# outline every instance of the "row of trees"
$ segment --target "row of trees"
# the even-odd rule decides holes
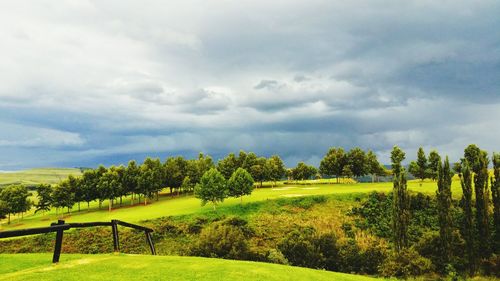
[[[423,181],[424,179],[429,178],[433,180],[436,180],[438,176],[438,167],[440,163],[441,158],[436,150],[432,150],[427,157],[422,147],[419,147],[417,154],[417,161],[411,161],[409,165],[408,170],[414,177],[419,179]]]
[[[378,177],[387,175],[386,169],[378,161],[375,153],[370,150],[367,152],[358,147],[352,149],[347,152],[346,153],[342,147],[331,147],[320,163],[319,170],[320,174],[337,178],[337,183],[340,177],[359,177],[367,175],[372,175],[372,180]]]
[[[459,225],[453,225],[452,212],[453,207],[451,188],[453,173],[447,156],[443,162],[440,156],[435,152],[437,161],[435,176],[438,188],[436,194],[438,215],[440,244],[443,263],[452,267],[456,265],[456,261],[462,257],[453,256],[452,245],[456,232],[465,242],[465,250],[467,262],[468,272],[472,277],[480,268],[486,268],[491,258],[500,257],[500,154],[493,153],[492,158],[494,174],[490,177],[488,172],[489,158],[487,152],[480,149],[475,145],[469,145],[464,151],[464,157],[453,168],[460,178],[463,194],[459,205],[463,215]],[[394,147],[391,156],[394,182],[393,187],[393,209],[392,228],[395,247],[398,253],[404,253],[408,246],[408,228],[410,216],[410,203],[406,184],[405,171],[401,164],[405,157],[405,153],[399,147]],[[423,150],[419,149],[418,155],[424,155]],[[490,203],[494,205],[490,209]],[[418,164],[422,167],[426,166]]]

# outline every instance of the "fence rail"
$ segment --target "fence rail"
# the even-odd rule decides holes
[[[56,232],[56,238],[53,257],[53,263],[59,262],[61,251],[64,231],[73,228],[78,228],[97,227],[104,226],[111,227],[112,230],[114,251],[119,253],[120,249],[118,225],[131,228],[145,232],[146,243],[147,242],[150,248],[152,255],[156,255],[156,251],[152,240],[151,233],[154,231],[150,228],[117,220],[112,220],[109,222],[97,222],[75,223],[67,223],[63,220],[58,220],[58,223],[53,223],[48,227],[43,227],[23,229],[18,230],[2,231],[0,233],[0,238],[6,238],[24,236]]]

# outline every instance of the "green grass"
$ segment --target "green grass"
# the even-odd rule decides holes
[[[54,210],[44,214],[40,213],[35,214],[33,213],[25,215],[24,218],[13,218],[11,225],[7,225],[4,219],[0,229],[5,230],[32,227],[46,226],[59,218],[64,219],[69,222],[108,221],[112,219],[118,219],[130,222],[139,222],[143,220],[159,218],[159,217],[180,215],[198,213],[209,212],[213,209],[211,205],[201,206],[200,201],[192,196],[181,195],[172,197],[165,193],[164,196],[160,196],[160,201],[153,201],[146,206],[142,205],[130,206],[130,198],[125,198],[124,203],[124,207],[114,209],[109,213],[107,209],[107,202],[104,202],[102,210],[98,210],[98,204],[93,202],[88,213],[86,203],[82,203],[82,211],[78,212],[75,205],[71,214],[57,215]],[[357,193],[368,193],[373,191],[388,192],[392,191],[392,183],[356,183],[354,184],[329,184],[307,185],[281,185],[275,188],[263,188],[255,189],[252,195],[243,197],[243,204],[250,202],[254,202],[271,199],[296,197],[303,196],[329,194],[350,195]],[[432,195],[434,195],[437,188],[435,182],[430,181],[426,181],[422,183],[418,181],[409,181],[408,186],[411,191],[417,191]],[[454,181],[452,185],[452,191],[455,198],[461,197],[461,190],[459,181]],[[220,206],[231,206],[239,204],[239,199],[229,198],[224,201]]]
[[[23,185],[36,185],[42,183],[54,184],[58,183],[62,180],[66,179],[70,175],[74,175],[76,176],[81,175],[80,169],[72,168],[39,168],[33,169],[11,172],[0,172],[0,185],[22,184]]]
[[[362,276],[274,264],[204,258],[194,257],[154,256],[130,255],[76,255],[62,254],[60,264],[51,265],[51,254],[0,254],[0,280],[35,280],[39,281],[50,280],[136,280],[262,280],[327,280],[348,281],[383,280]]]

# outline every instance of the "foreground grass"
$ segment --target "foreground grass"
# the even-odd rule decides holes
[[[114,209],[110,213],[107,209],[107,201],[104,202],[102,210],[98,210],[96,201],[92,203],[89,211],[86,210],[86,204],[82,202],[82,210],[79,212],[75,211],[76,205],[70,215],[68,213],[56,215],[55,210],[49,212],[44,214],[40,213],[35,214],[33,213],[26,215],[21,219],[17,218],[13,218],[11,225],[7,225],[5,219],[0,227],[0,230],[4,230],[45,226],[58,219],[64,219],[69,222],[77,222],[108,221],[112,219],[118,219],[130,222],[136,222],[168,216],[172,216],[208,212],[212,210],[212,205],[207,205],[202,207],[199,200],[190,195],[170,196],[164,194],[159,201],[152,201],[146,206],[142,205],[130,206],[130,198],[124,198],[123,207]],[[243,204],[250,202],[255,202],[272,199],[317,195],[335,194],[344,195],[360,193],[368,193],[373,191],[386,192],[392,191],[392,183],[375,183],[296,185],[281,185],[275,188],[263,188],[255,189],[252,195],[243,197]],[[436,182],[426,181],[422,183],[419,181],[408,181],[409,190],[417,192],[422,192],[434,196],[437,188]],[[462,195],[459,181],[453,181],[452,188],[453,197],[458,198]],[[232,206],[240,204],[240,199],[228,198],[220,206]]]
[[[39,281],[48,280],[141,280],[270,280],[330,280],[345,281],[384,280],[361,276],[295,267],[264,263],[192,257],[125,255],[63,255],[59,264],[51,265],[51,254],[0,254],[0,280],[35,280]]]

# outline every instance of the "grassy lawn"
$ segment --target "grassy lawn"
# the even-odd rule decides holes
[[[34,185],[42,183],[54,184],[58,183],[62,180],[66,179],[70,175],[78,176],[81,175],[80,169],[72,168],[38,168],[36,169],[32,169],[20,171],[10,172],[0,172],[0,185],[9,185],[13,184]]]
[[[11,225],[7,225],[4,219],[0,229],[5,230],[32,227],[46,226],[59,218],[72,222],[108,221],[112,219],[118,219],[130,222],[135,222],[167,216],[181,215],[211,211],[212,205],[201,206],[199,200],[190,195],[170,196],[166,193],[161,196],[159,201],[153,201],[146,206],[142,205],[130,206],[130,198],[124,198],[123,207],[114,209],[110,212],[107,209],[107,202],[104,202],[102,210],[98,210],[98,204],[95,202],[91,203],[90,211],[86,210],[86,203],[81,204],[82,211],[78,212],[76,205],[70,215],[66,213],[57,215],[54,210],[44,214],[40,213],[35,214],[31,213],[24,216],[24,218],[13,218]],[[357,183],[353,184],[281,185],[274,188],[263,188],[255,189],[252,195],[243,197],[243,203],[260,201],[270,199],[313,195],[330,194],[347,194],[366,193],[374,191],[387,192],[392,191],[392,183]],[[429,181],[422,182],[418,181],[409,181],[408,186],[411,191],[417,191],[432,195],[434,195],[437,188],[435,182]],[[454,181],[452,186],[453,196],[458,199],[461,195],[460,182]],[[229,198],[224,201],[220,206],[230,206],[239,204],[239,199]]]
[[[51,265],[51,254],[0,254],[0,280],[35,280],[39,281],[48,280],[148,280],[332,280],[343,281],[384,280],[361,276],[273,264],[253,262],[191,257],[157,256],[127,255],[74,255],[64,254],[61,258],[61,262],[56,265]]]

